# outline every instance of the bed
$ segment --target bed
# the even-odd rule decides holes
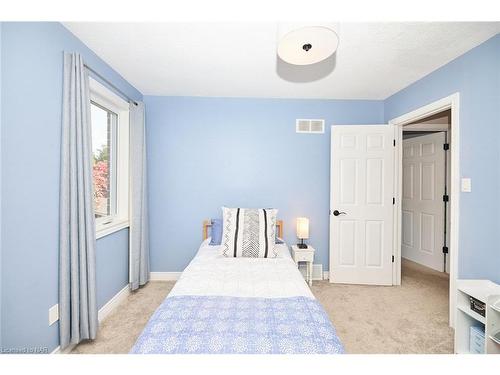
[[[130,352],[136,354],[328,354],[343,353],[344,349],[325,311],[314,297],[291,257],[286,244],[277,244],[280,254],[279,258],[226,258],[221,256],[217,248],[209,245],[210,221],[204,221],[203,240],[198,252],[182,274],[172,290],[150,319]],[[278,220],[277,227],[278,234],[282,239],[283,223]]]

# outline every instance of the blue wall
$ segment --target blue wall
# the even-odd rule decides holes
[[[129,254],[128,250],[129,232],[128,228],[101,238],[97,240],[96,257],[96,273],[97,295],[97,303],[99,308],[106,304],[114,295],[128,284],[129,275],[128,260]]]
[[[50,352],[58,345],[58,324],[48,327],[48,309],[58,302],[58,247],[60,148],[62,93],[62,71],[63,51],[80,52],[91,66],[136,100],[142,99],[142,94],[129,84],[59,23],[3,23],[1,53],[2,83],[1,173],[2,221],[1,317],[2,321],[3,347],[47,347]],[[124,230],[99,240],[97,246],[97,282],[99,307],[126,285],[128,277],[128,231]]]
[[[387,121],[410,111],[457,92],[460,92],[460,175],[472,178],[472,192],[460,194],[460,239],[459,278],[486,278],[500,283],[500,203],[499,195],[500,189],[500,34],[496,36],[394,95],[385,101],[385,120]]]
[[[221,216],[220,206],[273,207],[279,208],[279,217],[285,221],[285,239],[290,243],[296,242],[295,229],[295,218],[301,216],[310,217],[310,244],[317,249],[316,261],[328,269],[330,124],[371,124],[383,122],[383,101],[298,100],[172,97],[145,96],[147,125],[151,252],[151,271],[182,271],[195,254],[201,241],[202,219]],[[295,118],[321,118],[326,120],[326,134],[296,134],[295,128]]]

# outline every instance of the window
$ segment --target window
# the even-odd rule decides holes
[[[116,158],[115,152],[116,148],[116,128],[118,115],[110,110],[100,106],[100,105],[91,101],[92,142],[93,160],[93,185],[95,216],[96,219],[105,219],[106,222],[111,218],[116,215]]]
[[[128,226],[129,222],[128,212],[129,190],[128,174],[129,136],[129,120],[128,103],[95,80],[90,79],[92,144],[93,162],[93,187],[94,209],[96,224],[96,233],[98,238]]]

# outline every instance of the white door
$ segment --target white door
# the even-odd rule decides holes
[[[330,254],[330,282],[363,284],[392,285],[393,261],[394,207],[393,203],[394,179],[394,128],[388,125],[357,125],[353,126],[332,126],[331,141]]]
[[[442,198],[445,193],[445,180],[446,176],[445,163],[445,151],[442,146],[446,141],[445,132],[439,132],[403,140],[403,169],[402,222],[402,257],[439,271],[443,271],[444,257],[443,251],[444,241],[444,213],[445,205]]]

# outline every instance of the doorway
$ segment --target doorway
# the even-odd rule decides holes
[[[451,123],[451,110],[446,110],[431,116],[403,126],[402,181],[402,232],[401,257],[439,272],[449,273],[449,239],[447,235],[449,231],[448,193],[449,179],[448,169],[449,165],[448,154],[450,147],[449,135]]]
[[[389,121],[394,128],[396,141],[395,186],[396,203],[394,209],[395,224],[394,237],[394,252],[395,256],[393,285],[401,285],[401,269],[403,246],[403,196],[404,192],[403,181],[403,165],[404,141],[403,136],[405,131],[423,131],[429,134],[446,131],[442,128],[428,120],[437,117],[441,117],[446,113],[449,117],[448,129],[445,134],[446,143],[450,145],[445,154],[446,171],[444,175],[446,183],[446,192],[443,196],[447,201],[446,207],[442,207],[442,215],[446,216],[442,222],[443,229],[447,232],[442,233],[446,248],[446,266],[444,266],[444,257],[442,266],[447,268],[449,272],[449,325],[453,328],[455,319],[456,291],[456,283],[458,267],[459,247],[459,198],[460,186],[459,163],[459,94],[457,93],[415,110]],[[431,217],[425,217],[427,228],[433,227]],[[431,248],[431,242],[427,236],[425,247]],[[422,122],[427,122],[427,127],[423,130],[419,128]],[[433,168],[428,168],[428,172]]]

